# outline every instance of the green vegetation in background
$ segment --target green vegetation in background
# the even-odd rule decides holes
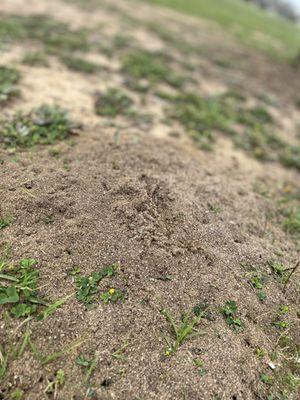
[[[287,167],[292,167],[300,170],[300,147],[298,144],[292,145],[286,142],[274,132],[274,122],[272,117],[266,108],[262,106],[248,107],[245,103],[245,98],[238,93],[232,92],[228,92],[219,96],[204,98],[193,92],[183,92],[174,96],[163,92],[156,93],[171,104],[168,111],[169,117],[178,121],[182,124],[200,147],[207,150],[211,149],[215,140],[216,132],[221,132],[226,134],[231,137],[235,144],[246,151],[251,155],[256,158],[263,161],[277,161]]]
[[[27,114],[17,113],[10,119],[0,121],[0,144],[7,148],[21,147],[26,148],[39,144],[51,144],[58,140],[63,140],[73,134],[78,125],[71,121],[68,116],[66,111],[57,106],[43,105]]]
[[[128,75],[134,80],[140,80],[144,79],[148,80],[150,84],[155,84],[160,82],[169,84],[171,86],[178,88],[182,86],[184,79],[178,75],[169,67],[165,56],[161,54],[151,53],[147,51],[141,50],[136,50],[128,54],[124,57],[122,65],[122,71]]]
[[[34,40],[43,43],[47,52],[54,54],[76,50],[85,51],[89,51],[89,32],[84,29],[71,29],[68,24],[57,21],[49,17],[39,15],[37,16],[7,16],[3,18],[0,18],[0,36],[1,42],[14,42],[23,41],[27,39]]]
[[[97,64],[90,61],[88,61],[83,58],[77,56],[73,56],[69,54],[65,54],[61,56],[60,57],[60,61],[65,65],[71,70],[88,74],[92,74],[100,70],[100,65]]]
[[[20,74],[15,68],[11,68],[4,66],[0,66],[0,104],[4,103],[11,99],[13,97],[15,97],[19,95],[19,90],[16,86],[20,78]]]
[[[180,12],[215,21],[232,32],[245,43],[260,49],[271,55],[283,58],[294,58],[299,51],[300,45],[300,28],[296,25],[278,16],[269,15],[268,13],[252,5],[240,0],[146,0],[147,2],[172,8]]]
[[[115,117],[118,115],[127,115],[131,112],[131,108],[134,103],[132,99],[124,93],[117,89],[113,88],[104,93],[98,93],[95,103],[95,111],[97,115],[111,117]]]

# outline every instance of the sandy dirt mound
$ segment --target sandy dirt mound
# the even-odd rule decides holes
[[[49,146],[36,146],[34,150],[0,149],[1,217],[11,216],[11,222],[0,231],[1,261],[16,265],[22,260],[34,258],[37,262],[34,268],[39,271],[39,295],[50,303],[72,296],[40,322],[35,316],[17,319],[9,315],[7,306],[1,306],[0,329],[0,359],[3,375],[0,387],[0,399],[144,399],[224,399],[228,400],[265,399],[297,399],[299,364],[299,270],[294,268],[298,259],[299,241],[282,227],[283,217],[277,216],[281,193],[298,193],[299,172],[276,163],[261,163],[235,147],[227,136],[218,138],[213,153],[199,150],[181,125],[164,123],[165,102],[155,93],[135,93],[125,86],[117,55],[91,53],[88,58],[102,64],[100,75],[88,75],[69,70],[51,54],[49,67],[20,65],[22,50],[19,43],[3,50],[3,62],[14,62],[23,74],[21,85],[22,96],[0,112],[4,118],[21,108],[25,113],[47,100],[70,109],[70,116],[84,125],[72,139]],[[259,62],[258,75],[245,80],[249,71],[247,65],[237,71],[229,70],[221,78],[220,71],[213,60],[221,44],[215,38],[208,57],[193,53],[188,61],[198,65],[190,74],[194,85],[202,94],[221,93],[233,83],[251,94],[249,102],[256,102],[261,87],[286,108],[269,106],[275,120],[286,128],[282,135],[293,142],[299,117],[295,108],[296,89],[275,79],[278,74],[293,80],[295,72],[285,66],[271,62],[261,55],[244,53]],[[122,2],[115,8],[105,5],[97,12],[58,2],[44,2],[4,1],[0,8],[3,15],[49,13],[59,20],[69,20],[76,27],[84,26],[89,15],[93,26],[106,20],[105,40],[110,42],[122,23],[128,26],[124,13],[129,6]],[[112,84],[131,94],[136,108],[146,114],[154,114],[150,122],[140,115],[106,118],[94,114],[95,92],[104,90]],[[133,13],[137,26],[130,22],[127,33],[137,37],[145,49],[152,36],[155,49],[171,46],[156,36],[145,22],[155,17],[168,22],[166,11],[140,6]],[[92,302],[83,302],[79,292],[83,277],[91,277],[105,266],[113,266],[113,273],[98,281]],[[170,315],[174,320],[178,330],[186,321],[195,322],[193,333],[178,343]],[[192,37],[187,20],[173,12],[168,27],[172,32],[181,20],[181,30]],[[238,59],[242,48],[230,37],[225,53]],[[182,74],[184,55],[174,48],[174,71]],[[115,303],[104,299],[116,293],[121,294]],[[200,24],[203,30],[210,28],[192,19],[190,24]],[[36,49],[37,43],[33,40],[27,47]],[[292,279],[286,279],[292,270]]]

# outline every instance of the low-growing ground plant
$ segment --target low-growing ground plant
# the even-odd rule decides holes
[[[43,105],[42,106],[26,114],[19,112],[12,116],[12,118],[0,121],[0,144],[7,148],[21,147],[26,148],[41,144],[52,144],[59,140],[64,140],[74,134],[79,125],[70,120],[66,111],[57,106]]]
[[[12,220],[11,218],[7,217],[4,217],[0,218],[0,230],[5,228],[11,224]]]
[[[78,56],[74,56],[70,54],[65,54],[61,56],[60,57],[60,61],[69,69],[78,72],[80,72],[88,74],[92,74],[100,70],[100,66],[99,65],[95,63]]]
[[[197,371],[200,376],[204,376],[206,373],[206,371],[204,365],[204,361],[200,359],[194,359],[194,363],[197,369]]]
[[[119,289],[111,288],[109,290],[101,295],[101,300],[105,303],[110,303],[108,302],[115,303],[119,301],[123,302],[125,300],[125,296],[123,292]]]
[[[244,329],[244,325],[240,318],[238,317],[237,312],[237,305],[235,301],[231,300],[226,302],[224,306],[220,310],[224,317],[226,322],[232,329],[236,331],[240,331]]]
[[[98,294],[100,299],[99,284],[103,279],[107,277],[111,277],[115,275],[119,267],[118,263],[110,266],[104,267],[98,272],[94,272],[89,276],[84,276],[76,275],[76,283],[77,291],[76,296],[78,301],[82,303],[88,308],[93,307]]]
[[[131,113],[132,107],[134,103],[132,99],[122,91],[118,89],[113,88],[104,93],[98,93],[96,97],[95,106],[95,111],[97,115],[111,117],[115,117],[118,115],[127,115]]]
[[[22,259],[17,267],[4,264],[0,272],[0,304],[8,306],[9,311],[15,318],[25,317],[36,313],[38,304],[45,304],[39,297],[37,292],[39,272],[34,266],[38,263],[33,259]]]
[[[17,69],[1,65],[0,68],[0,104],[2,104],[6,102],[12,98],[17,96],[21,93],[20,92],[17,86],[18,81],[19,81],[21,76]]]
[[[35,15],[24,16],[16,15],[10,15],[1,19],[0,32],[0,39],[4,42],[24,42],[24,40],[33,40],[42,44],[45,52],[53,54],[60,54],[67,51],[81,51],[85,52],[89,50],[90,46],[89,37],[89,32],[85,29],[71,29],[68,24],[55,20],[49,16]]]
[[[194,337],[198,337],[204,335],[204,333],[197,330],[198,325],[203,316],[202,312],[201,314],[195,316],[190,312],[186,312],[182,314],[178,324],[169,311],[165,309],[161,309],[161,313],[165,318],[170,325],[172,333],[172,337],[165,337],[167,345],[167,349],[165,351],[165,355],[169,356],[175,353],[184,342]]]
[[[48,59],[46,54],[44,52],[40,51],[33,51],[31,52],[26,52],[24,55],[22,59],[22,63],[31,66],[41,66],[48,67],[49,65]]]
[[[289,312],[289,307],[286,305],[281,305],[276,313],[272,323],[275,327],[281,330],[283,330],[287,329],[289,325],[288,321],[285,320]]]
[[[152,53],[148,52],[144,50],[137,50],[126,55],[123,60],[122,67],[122,71],[128,76],[135,80],[141,80],[145,79],[151,83],[149,84],[165,83],[177,88],[179,88],[183,85],[184,79],[172,70],[168,65],[166,58],[162,54]]]

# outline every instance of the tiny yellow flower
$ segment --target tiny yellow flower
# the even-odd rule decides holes
[[[115,293],[115,289],[113,288],[112,287],[109,291],[109,294],[112,295]]]

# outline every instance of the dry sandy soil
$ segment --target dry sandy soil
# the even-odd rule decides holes
[[[269,263],[274,260],[291,269],[299,259],[299,242],[282,228],[281,220],[276,214],[281,193],[299,191],[299,171],[285,168],[276,162],[260,162],[235,147],[228,137],[218,136],[214,151],[206,152],[198,148],[182,126],[164,122],[164,101],[152,92],[144,94],[133,92],[125,86],[118,56],[92,53],[85,56],[104,67],[99,73],[89,75],[69,70],[54,57],[50,57],[50,66],[26,66],[20,62],[24,51],[34,49],[35,43],[11,44],[1,50],[1,64],[15,64],[21,71],[21,97],[0,110],[1,116],[6,117],[17,110],[27,111],[44,103],[56,103],[70,110],[70,116],[84,125],[74,140],[27,150],[0,150],[1,216],[11,215],[14,221],[0,232],[2,256],[10,248],[9,260],[14,264],[25,258],[36,258],[41,282],[40,295],[52,302],[69,294],[74,295],[44,321],[15,319],[7,316],[7,309],[2,305],[0,320],[0,343],[3,355],[10,341],[17,348],[28,328],[31,342],[44,356],[67,348],[61,356],[48,363],[39,362],[31,346],[26,344],[20,357],[9,357],[7,371],[0,384],[0,399],[114,399],[127,400],[170,399],[207,400],[298,399],[299,353],[286,351],[299,345],[299,270],[295,272],[285,288],[273,273]],[[166,10],[127,2],[102,3],[97,9],[57,1],[1,0],[0,10],[2,18],[9,14],[47,14],[76,28],[85,26],[98,28],[108,45],[115,35],[130,35],[139,46],[150,51],[172,52],[174,69],[194,79],[190,84],[200,95],[215,94],[237,87],[254,104],[261,95],[267,95],[278,106],[269,108],[283,137],[292,142],[296,139],[299,118],[295,104],[300,91],[300,76],[290,67],[244,48],[214,25]],[[121,87],[134,98],[136,110],[152,115],[152,121],[121,116],[114,119],[94,114],[94,93],[112,86]],[[204,335],[187,338],[174,354],[168,355],[165,337],[173,337],[171,326],[160,310],[167,308],[179,325],[181,314],[202,303],[208,303],[208,309],[196,328]],[[90,311],[77,300],[75,277],[70,274],[79,265],[81,274],[87,276],[112,263],[119,263],[118,273],[100,283],[95,305]],[[197,44],[202,51],[187,54],[163,39],[148,25],[153,21],[192,45]],[[238,308],[235,316],[243,322],[239,330],[229,326],[220,310],[227,301],[235,301]],[[99,296],[111,288],[119,288],[125,295],[125,301],[105,304]],[[253,269],[264,276],[265,301],[261,301],[251,279]],[[282,330],[275,326],[283,306],[289,306],[284,318],[289,327]],[[214,61],[226,57],[234,61],[236,68],[223,68]],[[80,355],[95,361],[90,371],[76,361]],[[63,382],[56,381],[58,370],[65,372]],[[283,336],[290,340],[286,346],[279,346]]]

